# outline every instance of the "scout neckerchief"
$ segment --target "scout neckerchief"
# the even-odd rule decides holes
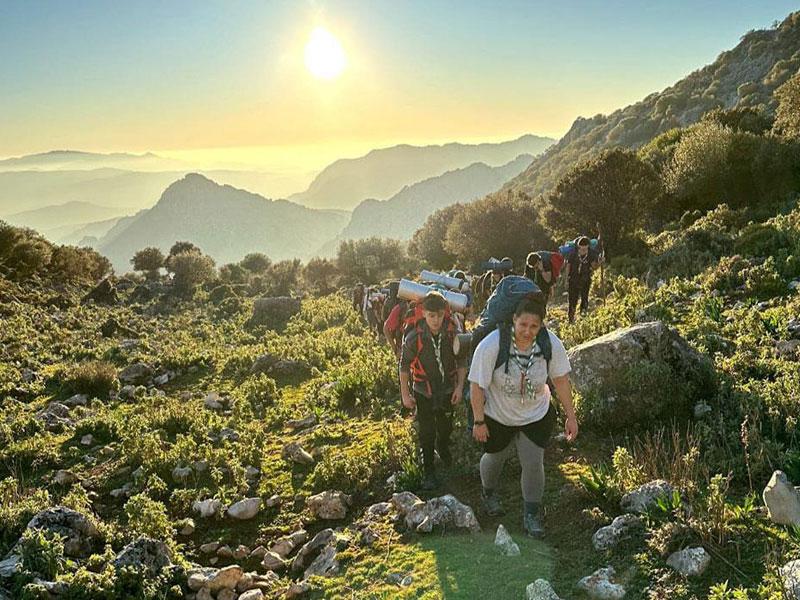
[[[438,367],[443,383],[445,382],[445,372],[443,363],[442,358],[442,352],[441,348],[442,338],[443,337],[441,331],[437,334],[431,333],[431,340],[432,338],[434,352]]]
[[[534,347],[535,340],[531,347],[530,352],[527,357],[527,363],[524,367],[518,356],[523,355],[517,347],[515,339],[512,334],[512,350],[511,357],[520,370],[520,402],[524,405],[526,392],[531,396],[533,392],[533,384],[528,375],[528,373],[533,364],[535,357]]]

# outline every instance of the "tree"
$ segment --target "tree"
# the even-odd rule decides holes
[[[93,249],[87,247],[81,248],[73,246],[57,246],[53,248],[48,268],[49,272],[57,279],[72,281],[76,280],[94,282],[104,277],[112,271],[112,266],[109,260]]]
[[[774,95],[778,102],[774,130],[778,133],[790,139],[800,139],[800,71],[775,90]]]
[[[303,275],[304,287],[314,294],[319,295],[324,295],[332,293],[336,289],[340,275],[337,265],[333,260],[315,257],[309,260],[303,270]]]
[[[300,259],[292,259],[273,263],[263,277],[264,283],[264,293],[268,296],[288,296],[297,289],[302,267]]]
[[[654,168],[629,150],[619,148],[605,151],[585,162],[576,166],[561,179],[547,201],[546,220],[553,233],[563,240],[574,238],[578,234],[597,234],[597,223],[601,227],[604,243],[618,253],[637,252],[641,246],[638,233],[653,216],[653,210],[662,194],[661,182]]]
[[[551,247],[552,243],[540,222],[539,212],[531,198],[527,194],[517,191],[505,191],[492,194],[465,206],[455,215],[447,229],[445,236],[444,249],[456,257],[457,264],[465,268],[476,268],[492,256],[499,258],[510,256],[517,266],[523,264],[525,258],[530,251]]]
[[[235,284],[246,284],[250,280],[251,272],[239,264],[233,263],[228,263],[219,268],[219,277],[223,282]]]
[[[404,274],[407,263],[407,256],[402,243],[396,240],[374,237],[356,240],[344,240],[340,243],[337,253],[336,263],[345,283],[353,283],[360,281],[367,283],[374,283],[386,278],[398,276]]]
[[[199,252],[189,251],[170,256],[169,269],[174,275],[173,283],[175,291],[180,295],[191,297],[197,286],[213,278],[215,274],[215,265],[212,258]]]
[[[202,253],[201,249],[194,244],[188,241],[176,241],[172,246],[164,262],[164,266],[169,270],[171,259],[178,254],[189,253]]]
[[[457,203],[436,211],[428,217],[422,227],[415,232],[409,244],[408,254],[421,262],[428,268],[443,270],[452,267],[456,261],[456,256],[445,249],[444,244],[448,228],[457,214],[465,208],[462,204]]]
[[[773,126],[773,119],[762,110],[751,107],[737,107],[729,109],[725,109],[718,107],[705,113],[700,122],[708,122],[717,124],[735,131],[741,131],[761,135],[769,131]]]
[[[5,274],[9,279],[20,281],[44,270],[50,261],[53,246],[32,229],[14,227],[0,220],[0,273]]]
[[[136,252],[130,261],[136,271],[141,271],[145,272],[147,279],[154,280],[158,278],[159,273],[159,269],[163,267],[165,263],[165,258],[161,250],[156,247],[146,247]]]
[[[262,253],[249,253],[240,261],[239,265],[243,268],[255,274],[265,273],[272,263],[271,259]]]

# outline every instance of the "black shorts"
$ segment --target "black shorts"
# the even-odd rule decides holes
[[[551,402],[545,417],[538,421],[519,426],[510,426],[504,425],[485,414],[484,418],[488,429],[489,438],[484,444],[484,452],[493,454],[503,451],[512,440],[516,432],[521,432],[539,447],[544,448],[548,446],[557,420],[555,408]]]

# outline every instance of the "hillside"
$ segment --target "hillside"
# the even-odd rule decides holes
[[[769,113],[774,112],[775,104],[772,92],[800,69],[800,11],[788,16],[776,29],[753,31],[746,34],[735,48],[721,53],[713,63],[695,71],[665,90],[651,94],[641,101],[609,114],[576,119],[569,131],[517,177],[505,186],[510,189],[519,189],[534,195],[549,191],[570,168],[603,149],[619,146],[638,148],[665,131],[697,122],[705,112],[716,107],[762,107]]]
[[[0,172],[8,171],[35,170],[47,171],[52,170],[63,170],[113,168],[132,170],[163,170],[179,168],[183,165],[179,161],[165,158],[149,152],[143,154],[121,153],[98,153],[68,150],[54,150],[46,152],[4,159],[0,160]]]
[[[307,258],[313,250],[338,233],[346,222],[346,215],[335,211],[315,211],[284,200],[273,201],[252,193],[225,185],[220,185],[198,174],[190,174],[166,188],[154,208],[142,211],[125,224],[118,224],[105,236],[97,242],[96,248],[110,259],[117,270],[124,271],[130,268],[129,260],[137,250],[147,246],[156,246],[167,252],[174,241],[183,240],[193,242],[220,263],[237,261],[250,252],[262,252],[276,260],[298,257]]]
[[[483,163],[476,163],[464,168],[451,171],[408,186],[387,200],[366,200],[356,207],[347,226],[337,239],[359,239],[375,236],[406,240],[424,223],[428,216],[437,210],[456,203],[466,203],[496,190],[527,167],[532,159],[532,155],[522,155],[507,164],[497,167],[491,167]]]
[[[131,210],[126,208],[102,206],[86,202],[72,201],[63,204],[43,207],[6,216],[2,219],[13,225],[30,227],[39,231],[47,237],[55,240],[65,232],[64,228],[84,225],[93,221],[104,220],[121,216]]]
[[[515,140],[501,143],[472,145],[456,143],[442,145],[422,146],[400,145],[372,151],[360,158],[338,160],[327,167],[317,176],[306,191],[290,196],[290,200],[315,208],[335,208],[352,210],[362,201],[369,198],[381,200],[386,199],[401,191],[405,187],[432,177],[479,162],[492,167],[504,165],[522,154],[538,155],[553,143],[553,139],[529,135],[525,135]]]

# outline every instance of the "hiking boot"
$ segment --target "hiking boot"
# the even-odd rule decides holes
[[[498,495],[495,490],[490,490],[482,489],[481,497],[484,509],[487,515],[493,517],[503,515],[505,512]]]
[[[534,538],[541,538],[544,534],[544,530],[539,517],[539,505],[536,503],[527,503],[526,501],[523,521],[523,525],[527,535]]]

